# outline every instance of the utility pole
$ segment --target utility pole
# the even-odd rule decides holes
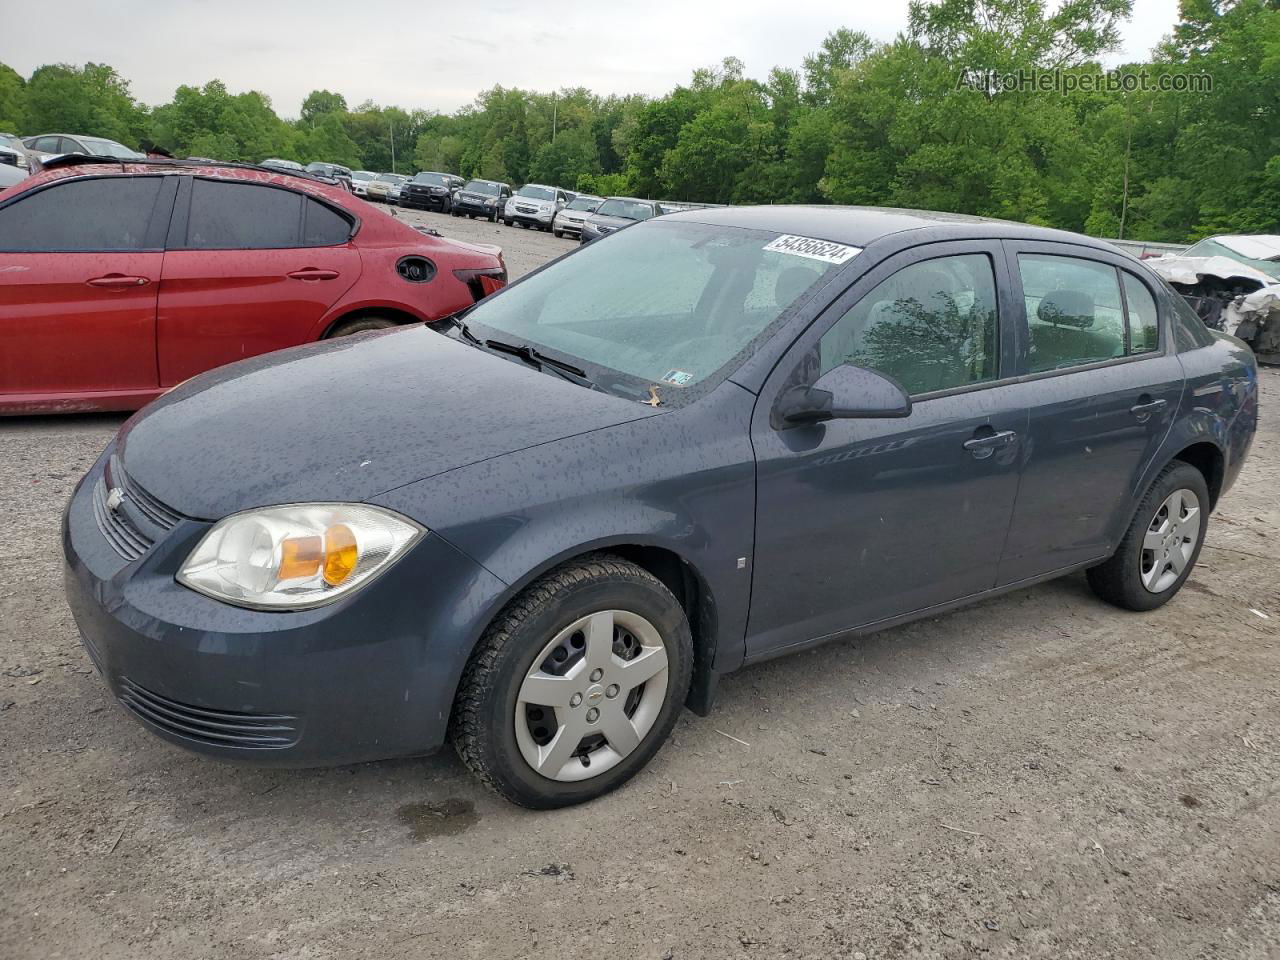
[[[556,131],[558,110],[558,94],[553,91],[553,126],[551,142],[554,144],[556,135]]]
[[[395,149],[394,138],[394,130],[393,121],[389,120],[390,143],[391,149],[391,172],[396,173]]]

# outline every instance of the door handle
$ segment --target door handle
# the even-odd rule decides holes
[[[1130,412],[1141,422],[1145,422],[1152,414],[1158,411],[1167,405],[1167,400],[1163,399],[1153,399],[1145,395],[1140,398],[1138,403],[1130,408]]]
[[[290,272],[287,276],[292,279],[297,279],[305,281],[309,281],[330,280],[335,279],[340,275],[337,271],[325,269],[311,268],[304,268],[296,271]]]
[[[132,288],[144,285],[150,282],[147,278],[138,276],[127,276],[119,274],[110,274],[90,279],[86,281],[87,284],[97,287],[112,289],[123,289]]]
[[[997,448],[1011,444],[1016,441],[1017,435],[1015,431],[1009,430],[996,432],[989,427],[980,427],[972,438],[964,442],[963,447],[977,459],[985,459],[991,456]]]

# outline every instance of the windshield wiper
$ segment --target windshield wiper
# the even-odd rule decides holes
[[[485,341],[483,345],[494,351],[505,353],[518,357],[540,370],[549,369],[564,379],[592,389],[601,389],[579,367],[546,355],[527,344],[516,344],[490,339]]]
[[[428,326],[433,326],[440,323],[448,323],[455,327],[459,332],[460,336],[468,342],[479,347],[484,347],[484,342],[471,331],[467,325],[461,318],[461,313],[444,317],[439,320],[428,323]]]

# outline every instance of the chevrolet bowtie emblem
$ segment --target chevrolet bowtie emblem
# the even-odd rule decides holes
[[[119,487],[112,487],[108,493],[106,500],[106,507],[113,513],[117,512],[125,498],[124,491]]]

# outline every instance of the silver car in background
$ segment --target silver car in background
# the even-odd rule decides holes
[[[0,132],[0,165],[4,165],[21,168],[24,172],[29,170],[30,164],[26,147],[16,135]]]
[[[553,221],[557,213],[567,205],[570,199],[563,189],[548,185],[536,184],[526,184],[517,190],[506,203],[501,216],[506,227],[517,223],[526,227],[532,226],[542,230],[551,230]]]
[[[591,195],[580,194],[555,215],[552,226],[553,234],[558,237],[568,235],[576,237],[581,233],[583,222],[587,216],[595,212],[602,202],[603,198]]]
[[[361,170],[353,170],[351,173],[352,191],[356,196],[367,197],[367,190],[369,183],[378,175],[372,172]]]
[[[115,141],[98,137],[64,134],[44,134],[26,138],[22,141],[28,151],[37,161],[42,162],[57,156],[69,154],[79,154],[93,156],[103,156],[126,160],[144,159],[144,155]]]
[[[584,244],[621,229],[634,223],[652,218],[665,212],[657,202],[644,199],[624,197],[609,197],[602,202],[595,212],[587,216],[583,221],[580,234],[580,242]]]
[[[393,202],[390,192],[392,187],[396,188],[396,199],[398,199],[400,186],[410,178],[406,176],[392,173],[380,173],[366,184],[366,198],[371,201]]]

